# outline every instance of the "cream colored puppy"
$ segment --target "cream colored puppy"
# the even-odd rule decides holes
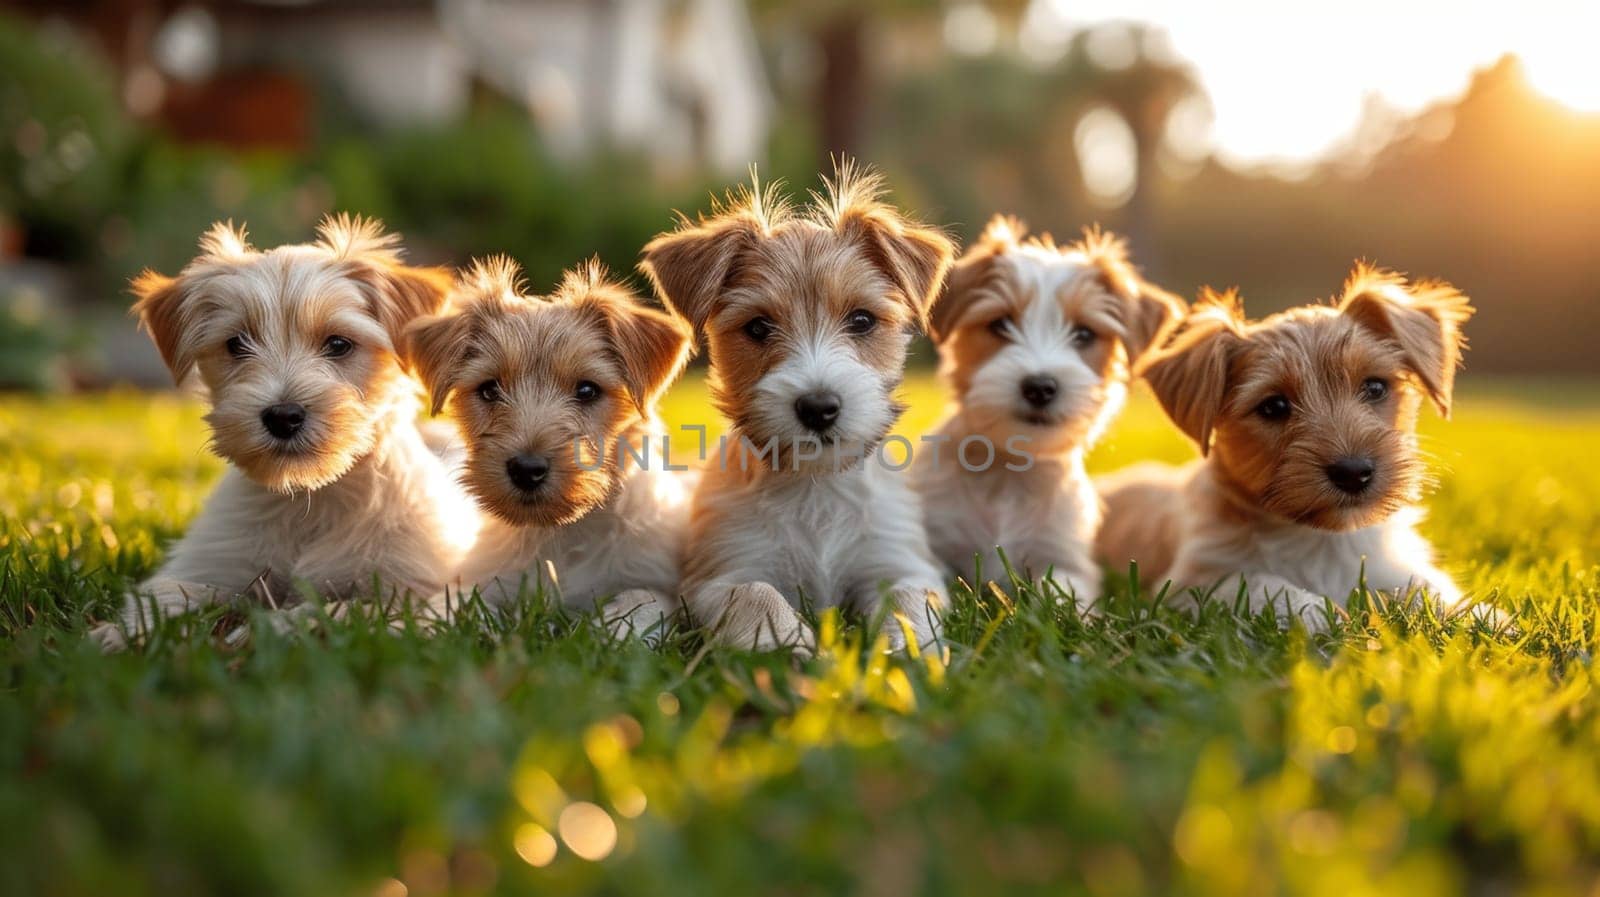
[[[1128,262],[1121,241],[1092,230],[1080,242],[1062,247],[1047,237],[1024,239],[1020,223],[998,215],[952,270],[948,284],[933,307],[931,332],[941,354],[941,375],[955,395],[956,407],[916,456],[914,476],[923,500],[930,545],[953,575],[975,576],[1003,578],[1002,549],[1016,572],[1039,583],[1046,575],[1085,610],[1100,594],[1101,574],[1092,550],[1100,519],[1100,500],[1084,468],[1084,456],[1124,404],[1132,364],[1163,337],[1184,307],[1180,300],[1142,280]]]
[[[121,622],[97,627],[93,635],[111,649],[148,629],[154,612],[169,616],[262,589],[276,601],[294,601],[304,585],[334,600],[368,595],[377,581],[389,594],[430,596],[447,582],[475,537],[478,515],[417,430],[418,388],[402,369],[396,346],[407,322],[441,307],[449,282],[444,272],[402,265],[396,235],[384,234],[376,222],[340,217],[323,221],[317,242],[257,251],[230,225],[216,224],[201,241],[200,254],[174,279],[148,271],[135,280],[135,312],[179,384],[195,372],[208,393],[212,448],[231,464],[202,511],[157,573],[130,596]]]
[[[1171,418],[1199,445],[1204,459],[1182,470],[1145,465],[1125,471],[1103,482],[1108,511],[1098,542],[1100,555],[1114,567],[1137,561],[1144,581],[1215,590],[1230,600],[1243,580],[1253,611],[1272,603],[1316,630],[1326,625],[1325,598],[1340,606],[1359,584],[1403,600],[1423,588],[1447,611],[1460,605],[1461,593],[1450,577],[1435,565],[1431,545],[1416,531],[1425,472],[1414,432],[1418,406],[1425,395],[1447,416],[1463,343],[1460,327],[1473,314],[1467,298],[1445,283],[1409,283],[1393,274],[1358,265],[1336,305],[1303,306],[1256,322],[1246,322],[1236,297],[1209,295],[1188,316],[1175,340],[1150,357],[1143,373]]]
[[[664,430],[656,414],[656,401],[682,370],[691,349],[689,328],[679,319],[640,304],[626,287],[607,279],[597,262],[569,272],[552,296],[527,296],[513,262],[496,258],[476,266],[458,283],[448,312],[414,321],[407,334],[408,355],[432,393],[435,413],[448,404],[465,444],[464,482],[489,516],[475,548],[463,565],[458,594],[437,596],[430,609],[437,617],[449,616],[453,602],[475,589],[492,606],[507,606],[527,588],[544,586],[570,607],[587,608],[607,599],[606,618],[618,629],[642,633],[659,627],[674,609],[688,512],[687,474],[670,469]]]
[[[798,611],[802,604],[853,609],[870,619],[893,611],[904,618],[921,644],[934,641],[946,599],[942,573],[931,554],[921,524],[921,508],[907,478],[875,454],[902,410],[893,397],[902,377],[907,345],[947,272],[954,249],[941,234],[909,223],[879,199],[877,179],[856,176],[846,167],[823,195],[798,214],[769,194],[750,193],[712,216],[658,237],[647,246],[642,266],[668,305],[707,334],[714,401],[732,425],[726,448],[713,459],[695,496],[683,593],[692,617],[722,643],[758,649],[810,644],[812,636]],[[902,627],[892,620],[885,630],[896,646],[905,644]]]

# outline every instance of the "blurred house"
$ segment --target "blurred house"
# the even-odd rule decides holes
[[[669,168],[708,167],[735,174],[761,155],[772,119],[772,104],[754,30],[740,0],[202,0],[186,4],[161,0],[107,0],[78,6],[26,1],[20,5],[41,19],[63,18],[93,33],[122,71],[126,104],[134,113],[154,118],[185,139],[298,150],[308,146],[322,103],[380,128],[445,123],[463,114],[479,92],[495,94],[528,108],[552,154],[569,159],[604,147],[638,152]]]

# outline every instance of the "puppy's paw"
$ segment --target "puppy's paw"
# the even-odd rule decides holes
[[[1478,603],[1457,607],[1453,616],[1461,618],[1470,618],[1470,622],[1479,622],[1496,634],[1511,637],[1520,635],[1520,628],[1516,625],[1514,615],[1487,604]]]
[[[610,635],[619,639],[639,637],[652,647],[658,647],[670,631],[671,599],[666,595],[647,589],[630,589],[622,592],[602,608],[601,619]]]
[[[937,649],[942,635],[942,613],[947,600],[940,590],[926,588],[902,587],[891,590],[889,596],[891,612],[884,622],[884,632],[892,653],[905,652],[912,641],[923,651]]]
[[[1094,619],[1102,616],[1102,610],[1096,596],[1099,591],[1098,586],[1090,587],[1085,584],[1073,585],[1069,592],[1068,600],[1072,601],[1079,616],[1085,619]]]
[[[87,638],[98,646],[102,652],[109,654],[123,651],[128,648],[129,640],[126,632],[119,624],[107,622],[95,625],[87,632]]]
[[[776,588],[764,581],[738,585],[731,590],[726,606],[719,618],[713,625],[712,636],[718,644],[764,652],[790,648],[807,657],[814,655],[816,641],[814,633],[798,612]]]
[[[1101,583],[1097,577],[1093,578],[1076,575],[1070,575],[1057,570],[1051,574],[1045,586],[1045,593],[1055,592],[1061,604],[1071,603],[1079,615],[1086,618],[1098,617],[1101,613],[1096,599],[1101,591]]]
[[[1332,630],[1333,622],[1326,608],[1321,605],[1307,605],[1298,609],[1293,619],[1298,620],[1309,634],[1318,635],[1326,634]],[[1282,618],[1286,627],[1290,622],[1290,618],[1286,616]]]
[[[1287,594],[1274,603],[1280,627],[1287,629],[1298,622],[1308,634],[1321,635],[1331,632],[1339,620],[1349,621],[1348,612],[1342,607],[1324,598],[1310,593],[1302,592]]]
[[[937,638],[920,631],[903,613],[893,613],[885,620],[883,626],[883,634],[887,642],[887,649],[889,654],[902,654],[907,653],[908,646],[914,642],[923,650],[936,645]]]
[[[144,640],[146,634],[155,628],[158,615],[163,618],[182,614],[192,609],[187,585],[169,581],[156,581],[145,585],[146,594],[127,596],[118,620],[95,624],[86,635],[106,653],[120,652]]]
[[[299,632],[312,632],[317,629],[323,612],[334,607],[310,601],[306,601],[291,607],[266,611],[256,615],[253,621],[239,624],[223,634],[223,642],[232,648],[241,648],[250,641],[258,627],[264,627],[281,636]]]

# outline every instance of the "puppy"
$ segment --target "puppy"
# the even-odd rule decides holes
[[[1134,468],[1104,482],[1107,516],[1098,541],[1099,554],[1115,567],[1138,560],[1142,579],[1232,594],[1242,576],[1254,611],[1272,602],[1316,629],[1323,625],[1324,596],[1340,605],[1359,584],[1403,598],[1422,588],[1446,609],[1457,607],[1462,596],[1451,579],[1434,565],[1430,546],[1416,531],[1424,472],[1415,434],[1416,411],[1424,394],[1448,417],[1455,373],[1464,343],[1460,328],[1473,312],[1466,297],[1443,282],[1408,283],[1399,276],[1362,265],[1354,269],[1336,306],[1307,306],[1248,323],[1234,294],[1204,296],[1171,342],[1147,359],[1143,372],[1170,418],[1199,445],[1204,459],[1182,471]]]
[[[1100,500],[1084,468],[1084,455],[1124,403],[1131,365],[1162,338],[1185,306],[1179,299],[1143,281],[1129,264],[1121,241],[1093,230],[1077,243],[1059,248],[1048,237],[1023,240],[1020,223],[997,215],[974,246],[953,267],[948,284],[931,311],[931,333],[941,355],[941,376],[955,393],[956,409],[931,437],[942,449],[919,453],[912,472],[924,504],[928,536],[934,552],[953,574],[972,575],[975,557],[982,577],[1000,575],[1002,548],[1016,571],[1036,581],[1051,573],[1055,583],[1085,611],[1100,592],[1101,570],[1093,558],[1093,540],[1100,521]]]
[[[380,576],[386,588],[427,596],[442,587],[474,539],[477,514],[417,431],[418,388],[402,369],[396,347],[407,322],[441,307],[450,282],[444,271],[403,266],[396,235],[383,233],[376,222],[342,216],[323,221],[317,242],[256,251],[232,225],[217,224],[201,239],[200,254],[173,279],[148,270],[134,281],[135,313],[180,385],[194,372],[209,394],[210,447],[231,464],[203,510],[158,573],[129,598],[121,625],[102,624],[94,635],[109,648],[148,628],[153,610],[169,615],[231,598],[252,587],[291,600],[301,584],[335,600],[368,593]]]
[[[569,607],[588,607],[615,595],[605,614],[614,627],[645,633],[675,609],[680,557],[687,524],[688,492],[678,474],[670,470],[663,427],[656,415],[657,399],[682,370],[691,349],[691,334],[683,321],[638,303],[628,289],[608,279],[597,261],[569,272],[551,297],[527,296],[514,263],[502,258],[476,264],[458,284],[448,312],[416,320],[407,333],[407,354],[431,392],[435,414],[447,404],[465,442],[464,483],[488,515],[476,546],[463,566],[461,589],[475,589],[493,607],[513,602],[526,585],[545,584]],[[440,595],[431,610],[441,617],[450,614],[449,595]]]
[[[812,637],[797,611],[802,602],[846,607],[872,617],[893,611],[905,619],[920,644],[934,641],[947,594],[922,529],[920,506],[905,477],[875,453],[902,411],[893,394],[902,379],[906,348],[951,265],[953,246],[942,234],[911,223],[879,200],[879,180],[845,165],[807,207],[795,212],[772,191],[747,190],[706,218],[683,225],[647,244],[641,266],[669,306],[707,336],[714,401],[732,428],[695,494],[683,593],[691,616],[723,644],[760,649],[807,644]],[[904,646],[902,626],[886,626],[892,644]]]

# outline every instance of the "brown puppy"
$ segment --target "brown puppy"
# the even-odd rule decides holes
[[[920,643],[932,642],[946,600],[942,574],[927,547],[915,494],[878,451],[902,409],[893,396],[902,378],[907,345],[942,283],[954,249],[939,232],[913,224],[880,200],[878,179],[857,174],[847,165],[805,209],[795,213],[772,193],[748,192],[706,220],[688,222],[648,244],[642,266],[666,302],[708,337],[715,404],[733,424],[727,453],[713,462],[696,494],[683,592],[692,617],[726,644],[760,648],[809,643],[810,635],[796,609],[804,599],[820,607],[845,606],[874,618],[880,611],[900,613]],[[892,642],[904,644],[901,625],[886,627]]]
[[[1137,560],[1145,581],[1208,589],[1230,596],[1242,575],[1254,609],[1274,601],[1315,628],[1325,623],[1324,597],[1341,605],[1363,577],[1370,588],[1403,596],[1420,587],[1447,609],[1460,604],[1460,591],[1433,562],[1431,547],[1415,531],[1424,476],[1415,433],[1416,410],[1425,394],[1447,415],[1464,340],[1459,329],[1472,313],[1467,297],[1442,282],[1408,283],[1399,276],[1360,264],[1354,270],[1337,305],[1300,307],[1251,324],[1234,294],[1206,295],[1186,319],[1176,339],[1149,359],[1142,371],[1169,415],[1200,446],[1204,459],[1181,472],[1143,467],[1123,471],[1101,483],[1108,511],[1098,542],[1100,556],[1115,568]]]
[[[678,319],[639,303],[627,288],[608,279],[597,261],[568,272],[552,296],[528,296],[514,262],[501,258],[478,263],[458,282],[448,312],[416,321],[407,332],[407,353],[431,392],[436,413],[447,404],[465,442],[464,483],[490,517],[462,569],[462,588],[477,587],[493,605],[514,601],[525,584],[544,582],[570,607],[585,607],[617,595],[607,610],[608,619],[624,614],[639,631],[654,625],[673,609],[687,510],[687,490],[664,464],[662,427],[655,411],[659,397],[681,371],[690,351],[690,330]]]
[[[158,572],[130,597],[121,624],[98,627],[94,636],[109,648],[148,628],[154,613],[173,615],[263,587],[270,595],[291,598],[306,584],[330,599],[368,595],[376,575],[391,588],[425,597],[449,581],[474,537],[477,515],[417,429],[417,385],[402,370],[398,347],[405,324],[442,306],[450,284],[448,271],[403,265],[398,236],[384,233],[377,222],[340,215],[323,220],[315,242],[259,250],[230,224],[217,224],[201,239],[200,254],[174,278],[147,271],[134,281],[135,312],[179,384],[195,376],[207,389],[212,448],[231,465],[202,511]]]

